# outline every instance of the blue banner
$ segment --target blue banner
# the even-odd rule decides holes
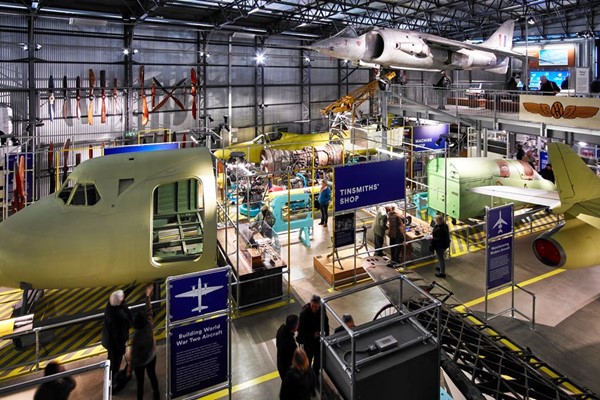
[[[187,325],[176,327],[171,330],[170,343],[170,362],[171,398],[174,398],[197,392],[227,381],[228,327],[227,316],[221,316]]]
[[[166,150],[175,150],[179,148],[178,143],[156,143],[154,144],[134,145],[130,145],[118,147],[106,148],[104,150],[104,155],[120,154],[124,153],[139,152],[144,152]]]
[[[505,238],[490,242],[489,241],[487,249],[486,266],[486,286],[487,290],[499,287],[512,282],[513,280],[513,237],[510,236]]]
[[[417,146],[421,146],[421,148],[417,147],[413,148],[414,151],[425,151],[422,147],[426,147],[428,149],[444,149],[445,146],[443,138],[438,145],[436,143],[442,134],[449,134],[449,124],[443,124],[441,125],[422,125],[413,127],[413,145]]]
[[[226,310],[228,297],[228,269],[223,268],[221,269],[211,270],[200,272],[196,274],[189,274],[179,278],[169,279],[168,284],[170,285],[169,294],[170,313],[169,318],[172,323],[205,314]]]
[[[540,171],[544,169],[549,162],[548,156],[548,152],[546,151],[540,151],[539,156],[539,163]]]
[[[486,212],[486,217],[487,239],[490,240],[513,232],[513,203],[490,209]]]
[[[405,159],[394,159],[384,161],[335,167],[335,211],[338,212],[365,207],[376,204],[404,199],[405,195]]]

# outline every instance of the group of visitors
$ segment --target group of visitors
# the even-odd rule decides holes
[[[402,258],[403,251],[402,244],[405,240],[406,234],[405,221],[403,216],[398,209],[397,211],[394,204],[389,204],[377,208],[376,215],[372,225],[375,247],[375,255],[379,256],[383,256],[384,239],[387,231],[390,248],[392,263],[400,263]]]
[[[277,360],[277,369],[282,380],[280,395],[280,400],[309,400],[315,398],[317,389],[317,378],[321,364],[320,355],[320,345],[321,333],[329,335],[329,322],[326,312],[323,320],[325,325],[321,326],[321,298],[317,295],[313,295],[308,303],[303,306],[299,316],[294,314],[288,315],[284,324],[279,327],[276,336]],[[348,329],[352,329],[356,326],[351,315],[345,314],[341,319]],[[345,326],[336,327],[335,333],[343,331]]]

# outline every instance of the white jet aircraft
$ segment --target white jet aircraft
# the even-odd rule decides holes
[[[202,296],[213,292],[222,288],[223,288],[223,285],[210,287],[206,284],[202,287],[201,277],[198,280],[198,286],[192,286],[192,290],[187,292],[182,293],[175,296],[177,298],[193,297],[197,297],[198,303],[198,307],[191,310],[193,311],[197,311],[200,313],[204,310],[208,308],[208,306],[202,306]]]
[[[412,70],[469,70],[478,69],[500,74],[506,74],[509,62],[509,57],[516,57],[524,60],[526,55],[512,51],[512,44],[514,29],[514,20],[507,20],[487,40],[480,44],[466,43],[416,31],[381,28],[375,29],[360,36],[351,28],[345,29],[335,36],[320,41],[307,48],[328,56],[351,61],[355,64],[375,68],[382,68]]]

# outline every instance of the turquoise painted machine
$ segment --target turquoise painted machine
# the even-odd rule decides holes
[[[313,227],[312,208],[312,195],[310,191],[303,193],[297,193],[298,189],[294,189],[295,193],[286,191],[276,192],[276,196],[271,199],[271,207],[276,220],[272,228],[276,233],[286,232],[289,226],[289,230],[299,230],[299,239],[305,246],[310,247],[310,231]],[[289,218],[287,213],[290,213]]]

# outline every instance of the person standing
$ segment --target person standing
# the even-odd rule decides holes
[[[402,249],[401,245],[404,241],[405,229],[404,225],[403,218],[399,211],[394,208],[389,209],[387,218],[388,220],[388,231],[389,241],[391,248],[391,258],[393,262],[397,263],[401,263],[401,255]]]
[[[435,226],[432,233],[432,237],[433,237],[431,245],[433,250],[436,254],[438,261],[438,265],[436,269],[435,277],[445,278],[445,258],[444,258],[446,250],[450,247],[450,236],[449,229],[442,215],[437,215],[435,218]]]
[[[441,74],[440,78],[436,84],[434,84],[434,89],[438,91],[438,109],[445,110],[445,101],[446,93],[450,88],[452,84],[451,78],[447,74],[443,69],[440,73]]]
[[[353,318],[351,314],[345,314],[341,317],[343,322],[349,329],[354,329],[355,325]],[[334,330],[334,334],[335,333],[346,331],[343,325],[341,325]]]
[[[553,183],[555,183],[555,178],[552,166],[550,163],[548,163],[545,168],[540,171],[540,175],[545,179],[550,181]]]
[[[144,372],[146,372],[150,380],[153,392],[153,399],[158,400],[160,395],[157,376],[155,371],[156,359],[156,345],[153,330],[153,313],[151,301],[151,297],[153,290],[153,285],[149,284],[146,288],[145,307],[145,311],[137,313],[134,318],[133,323],[134,332],[131,344],[131,361],[128,368],[133,368],[136,377],[137,385],[137,400],[143,399],[144,389]]]
[[[303,349],[297,348],[293,354],[292,365],[290,369],[288,370],[282,383],[279,396],[280,400],[311,400],[316,394],[316,376],[310,365],[307,355]]]
[[[294,337],[295,332],[298,330],[299,320],[298,315],[292,314],[287,316],[285,323],[280,326],[276,335],[277,361],[277,368],[281,379],[283,380],[291,366],[294,353],[297,347]]]
[[[126,344],[129,337],[129,330],[131,322],[131,314],[129,309],[125,302],[126,293],[122,290],[117,290],[110,295],[109,301],[105,309],[101,341],[102,345],[107,351],[109,359],[111,363],[110,367],[114,384],[116,375],[119,370],[126,348]]]
[[[375,253],[376,256],[383,256],[385,252],[381,249],[384,245],[384,238],[387,225],[387,218],[388,206],[379,206],[377,210],[375,217],[372,224],[372,228],[374,237]]]
[[[545,75],[540,78],[540,86],[539,91],[544,95],[555,95],[561,91],[557,84],[553,81],[548,80],[546,76]]]
[[[34,396],[34,400],[66,400],[77,385],[75,381],[70,375],[62,378],[44,383],[37,389]],[[44,376],[48,377],[65,371],[65,368],[56,361],[51,361],[46,366],[44,372]]]
[[[524,158],[525,154],[525,152],[523,148],[523,145],[519,143],[517,143],[516,146],[517,151],[516,154],[516,158],[517,160],[521,160]]]
[[[304,349],[308,358],[309,366],[312,363],[315,373],[318,373],[320,366],[320,345],[321,323],[320,306],[321,298],[317,295],[313,295],[309,303],[305,304],[302,309],[299,318],[298,336],[297,339],[298,343],[303,345]],[[326,336],[329,335],[329,322],[326,312],[324,318],[324,325],[323,330]]]
[[[327,228],[328,214],[328,209],[331,199],[331,190],[328,185],[326,180],[322,178],[320,192],[318,197],[318,201],[320,206],[321,216],[321,220],[319,224]]]

